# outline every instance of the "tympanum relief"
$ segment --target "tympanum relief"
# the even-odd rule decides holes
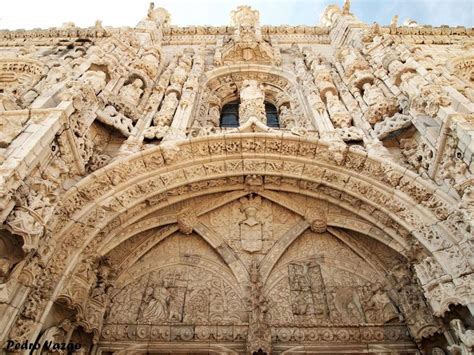
[[[315,326],[323,324],[344,324],[348,325],[396,323],[402,323],[402,316],[383,288],[383,279],[375,276],[369,265],[360,265],[361,258],[349,250],[327,233],[317,234],[306,232],[288,250],[288,255],[284,255],[277,266],[273,277],[269,279],[269,298],[273,303],[274,307],[271,311],[273,324],[292,326],[299,324],[311,324]]]
[[[230,324],[244,321],[246,317],[244,306],[238,294],[229,282],[214,274],[200,267],[185,265],[178,265],[174,267],[164,268],[150,273],[128,285],[113,298],[109,315],[106,320],[107,324],[147,324],[151,325],[174,324]]]

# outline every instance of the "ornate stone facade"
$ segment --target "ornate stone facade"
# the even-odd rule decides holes
[[[135,28],[104,28],[100,22],[90,28],[78,28],[71,24],[46,30],[0,31],[0,341],[6,352],[10,341],[81,343],[79,354],[211,353],[234,354],[332,353],[467,354],[473,353],[474,183],[474,135],[474,29],[397,24],[396,17],[388,27],[359,22],[346,0],[342,7],[328,6],[319,26],[267,26],[260,24],[259,12],[245,5],[233,10],[229,27],[174,27],[166,10],[152,6]],[[234,127],[223,124],[228,105],[236,105]]]

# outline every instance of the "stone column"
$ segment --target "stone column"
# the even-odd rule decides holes
[[[164,137],[164,141],[183,139],[185,139],[187,135],[187,130],[196,99],[199,88],[199,81],[204,70],[203,48],[201,48],[199,53],[194,56],[193,62],[193,66],[187,79],[183,86],[181,98],[169,130]]]
[[[295,57],[294,62],[294,67],[299,81],[302,87],[303,92],[307,98],[309,109],[312,113],[314,118],[314,123],[319,133],[321,139],[327,142],[333,142],[343,147],[344,143],[336,133],[333,123],[329,117],[323,98],[327,100],[326,95],[331,95],[327,92],[332,91],[333,96],[337,94],[337,90],[331,84],[318,87],[315,83],[314,74],[310,74],[298,48],[296,45],[293,49],[293,53]],[[305,50],[305,55],[308,56],[312,53]]]

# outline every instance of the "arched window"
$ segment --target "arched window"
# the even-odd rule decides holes
[[[227,104],[226,104],[222,107],[220,121],[220,127],[226,128],[233,127],[238,127],[239,125],[239,103],[237,102],[232,102]]]
[[[239,126],[239,102],[233,102],[226,104],[222,107],[220,119],[220,127],[226,128],[235,127]],[[279,128],[278,112],[276,108],[273,104],[266,102],[265,105],[265,110],[267,122],[267,126],[274,128]]]
[[[280,128],[279,123],[277,110],[276,108],[273,104],[266,102],[265,105],[265,110],[267,122],[267,127]]]

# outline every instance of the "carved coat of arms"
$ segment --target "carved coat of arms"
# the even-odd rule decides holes
[[[251,253],[259,251],[262,249],[263,245],[262,237],[263,233],[263,223],[258,219],[257,214],[262,202],[260,196],[253,197],[252,195],[247,198],[240,198],[241,207],[240,210],[245,214],[246,218],[239,222],[241,243],[242,249]]]

